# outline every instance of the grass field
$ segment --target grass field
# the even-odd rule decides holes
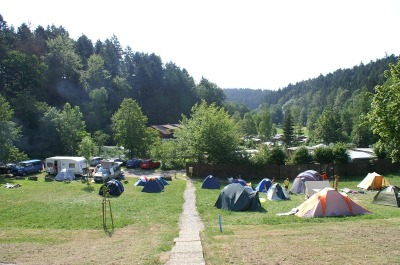
[[[45,182],[43,173],[37,181],[1,178],[0,183],[20,184],[21,187],[12,189],[0,188],[0,263],[27,264],[161,264],[163,255],[172,248],[173,240],[178,234],[178,219],[182,211],[183,197],[186,182],[182,176],[170,182],[162,193],[141,193],[142,188],[133,186],[136,179],[130,178],[121,197],[111,199],[111,203],[114,225],[112,230],[109,215],[106,232],[102,224],[102,198],[97,194],[101,185],[93,183],[89,185],[76,180],[70,183],[58,182]],[[279,216],[275,214],[289,211],[304,201],[304,195],[292,195],[289,201],[265,201],[260,212],[231,212],[213,208],[220,191],[201,189],[202,180],[195,180],[197,207],[206,229],[201,233],[206,264],[390,264],[400,264],[400,242],[396,236],[400,223],[400,208],[372,204],[372,199],[376,192],[348,195],[373,213],[368,215],[345,217],[304,219],[294,216]],[[344,179],[339,183],[339,189],[346,188],[355,189],[363,177]],[[392,185],[400,186],[400,175],[387,175],[386,177]],[[222,220],[222,233],[219,226],[219,215]],[[260,192],[260,197],[266,196]]]

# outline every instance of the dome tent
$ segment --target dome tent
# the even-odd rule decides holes
[[[142,192],[153,193],[159,193],[163,191],[164,190],[164,186],[161,181],[157,178],[156,178],[153,177],[148,179],[143,189],[142,188]]]
[[[385,179],[385,177],[375,172],[371,173],[368,173],[366,177],[356,186],[358,187],[367,190],[379,190],[385,187],[390,186],[389,182]]]
[[[261,206],[260,207],[260,202],[258,192],[250,189],[238,183],[229,184],[222,189],[220,194],[214,206],[220,209],[228,210],[233,211],[259,211]]]
[[[322,181],[322,176],[317,171],[313,170],[309,170],[299,173],[293,182],[292,187],[290,190],[290,193],[300,193],[304,194],[306,190],[305,183],[307,181]]]
[[[61,170],[56,174],[55,180],[60,181],[71,181],[75,179],[75,176],[73,172],[65,168]]]
[[[269,188],[266,195],[268,200],[289,200],[290,198],[288,194],[284,188],[278,183],[276,183]]]
[[[204,180],[202,186],[203,189],[220,189],[220,184],[217,178],[216,178],[211,175],[208,175]]]
[[[109,196],[113,197],[117,197],[121,195],[124,191],[124,187],[122,183],[118,180],[114,179],[112,179],[101,186],[99,191],[99,195],[104,197],[105,196],[104,192],[105,190],[107,191]]]
[[[373,203],[376,204],[391,206],[400,207],[400,188],[396,186],[389,186],[384,189],[380,191],[374,196]]]
[[[259,182],[255,189],[256,191],[261,192],[267,192],[268,190],[272,185],[272,181],[270,179],[266,178],[265,178]]]
[[[349,198],[346,193],[341,193],[336,190],[332,188],[325,188],[320,191],[314,194],[308,199],[299,206],[294,209],[295,215],[299,217],[319,217],[342,216],[348,216],[365,214],[372,213]]]

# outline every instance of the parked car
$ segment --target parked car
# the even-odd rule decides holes
[[[7,164],[0,166],[0,174],[12,174],[16,166],[16,164],[11,163],[7,163]]]
[[[27,173],[24,167],[20,166],[21,165],[12,164],[11,174],[13,174],[15,176],[25,176]]]
[[[154,169],[159,168],[161,164],[160,162],[156,162],[151,159],[146,159],[148,160],[144,160],[140,165],[140,168],[143,169]]]
[[[132,159],[127,161],[126,163],[126,167],[129,168],[139,168],[142,163],[142,160],[135,158]]]
[[[22,167],[23,172],[24,170],[24,176],[25,174],[34,173],[38,173],[42,171],[43,169],[43,164],[41,160],[37,159],[33,159],[33,160],[20,161],[18,164],[18,166]]]
[[[93,177],[95,182],[98,183],[103,183],[109,181],[107,180],[115,179],[119,179],[124,178],[124,173],[121,167],[122,162],[118,162],[102,160],[101,163],[96,166],[95,172]]]
[[[105,158],[101,157],[93,157],[90,161],[90,166],[94,167],[98,165],[99,164],[101,163],[99,162]]]

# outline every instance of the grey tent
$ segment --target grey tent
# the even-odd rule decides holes
[[[378,204],[391,206],[400,207],[400,188],[396,186],[388,186],[388,187],[378,192],[377,193],[374,198],[373,201],[374,204]]]
[[[309,170],[299,173],[293,182],[292,188],[290,189],[290,193],[298,194],[299,193],[304,194],[306,190],[305,183],[307,181],[321,181],[322,179],[322,177],[320,173],[314,170]]]
[[[56,175],[55,180],[59,181],[63,181],[65,180],[70,181],[75,179],[75,176],[73,172],[69,170],[64,168],[65,169],[63,169]]]
[[[233,183],[226,186],[222,189],[220,194],[215,204],[215,207],[222,209],[233,211],[260,211],[260,202],[258,192],[253,190],[238,183]]]

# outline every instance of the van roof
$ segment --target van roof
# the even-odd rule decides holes
[[[28,163],[39,162],[37,161],[41,162],[41,160],[37,159],[34,159],[30,160],[21,161],[18,163]]]

